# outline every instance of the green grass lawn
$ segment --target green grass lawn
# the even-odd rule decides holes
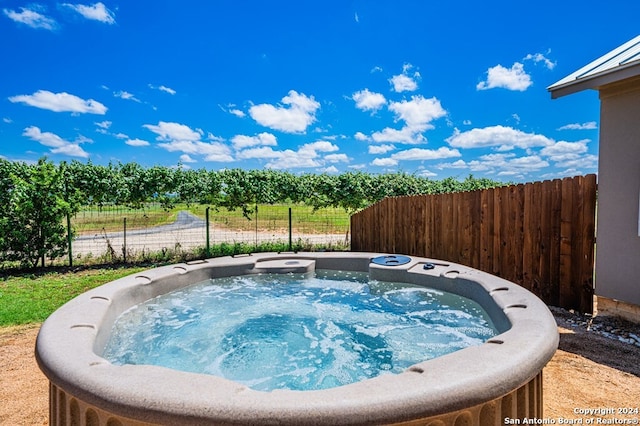
[[[147,269],[149,267],[134,267],[130,268],[98,269],[89,269],[78,272],[50,272],[38,276],[30,275],[13,276],[0,281],[0,326],[7,326],[42,322],[59,307],[76,296],[86,291],[116,279]]]

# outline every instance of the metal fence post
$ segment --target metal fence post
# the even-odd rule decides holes
[[[210,228],[209,230],[210,222],[210,215],[209,217],[210,208],[211,207],[207,206],[205,212],[206,232],[206,246],[205,251],[206,257],[210,257]]]
[[[123,260],[125,264],[127,261],[127,247],[126,234],[127,230],[126,217],[124,217],[123,220]]]
[[[292,209],[293,208],[289,207],[288,212],[289,233],[289,251],[292,251]]]
[[[70,215],[71,214],[67,213],[67,239],[68,243],[69,261],[69,266],[73,268],[73,260],[72,245],[72,241],[71,222]]]
[[[258,204],[256,204],[255,207],[255,245],[257,251],[258,245]]]

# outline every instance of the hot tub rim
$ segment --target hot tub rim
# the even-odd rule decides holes
[[[36,358],[40,367],[51,382],[78,398],[96,406],[126,417],[158,420],[184,416],[189,418],[236,422],[240,412],[250,417],[296,423],[300,415],[313,416],[315,425],[320,417],[327,419],[327,424],[334,424],[339,419],[342,424],[397,421],[399,416],[406,419],[437,415],[494,399],[520,386],[538,374],[554,354],[558,343],[557,329],[552,315],[541,301],[523,288],[494,276],[460,265],[448,263],[451,267],[468,274],[465,279],[475,279],[485,288],[509,288],[493,298],[512,323],[512,327],[494,338],[504,343],[488,343],[417,364],[398,375],[386,375],[342,387],[316,391],[288,391],[260,392],[214,376],[196,375],[204,388],[228,384],[227,395],[236,395],[230,400],[225,400],[223,395],[201,391],[194,395],[187,390],[194,381],[193,374],[156,367],[145,368],[140,370],[160,371],[159,376],[173,383],[174,394],[170,397],[156,394],[158,382],[147,380],[151,388],[141,393],[125,380],[125,384],[103,380],[127,369],[110,364],[94,353],[98,325],[76,326],[75,338],[70,341],[59,337],[60,320],[66,323],[67,330],[76,320],[63,307],[43,323],[36,344]],[[189,272],[207,267],[223,267],[227,261],[242,267],[271,259],[314,259],[321,264],[331,258],[354,257],[354,264],[361,265],[377,253],[339,253],[260,254],[247,258],[217,258],[196,265],[182,264],[170,266],[174,272],[177,266]],[[469,367],[463,361],[473,352],[475,367],[482,367],[480,373],[471,371],[471,379],[455,373],[441,378],[436,373],[454,364],[464,371]],[[84,343],[80,355],[82,368],[69,368],[69,355],[61,356],[60,351],[79,339]],[[85,298],[104,298],[104,286],[79,296],[73,302],[81,304]],[[412,256],[412,261],[406,269],[431,259]],[[527,351],[527,347],[536,348],[535,357]],[[497,372],[488,367],[497,365],[502,369]],[[163,274],[167,271],[155,270],[154,274]],[[136,408],[141,403],[148,408]],[[215,399],[217,408],[210,405]],[[157,411],[149,405],[158,407]]]

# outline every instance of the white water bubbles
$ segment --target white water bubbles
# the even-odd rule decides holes
[[[453,294],[408,284],[370,281],[365,273],[331,271],[317,271],[313,274],[262,274],[209,280],[163,295],[131,308],[117,319],[103,356],[114,364],[150,364],[191,372],[217,375],[263,391],[278,389],[306,390],[331,388],[389,373],[399,373],[416,363],[486,341],[498,333],[487,314],[476,302]]]

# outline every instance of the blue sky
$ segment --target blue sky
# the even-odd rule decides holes
[[[597,91],[586,91],[552,101],[546,87],[639,34],[639,1],[492,2],[403,0],[245,1],[177,1],[31,2],[0,0],[0,157],[32,163],[45,156],[54,161],[137,162],[145,166],[161,165],[216,170],[231,168],[286,170],[295,173],[337,173],[360,170],[374,174],[400,171],[435,178],[477,176],[506,181],[532,181],[597,172],[599,103]]]

